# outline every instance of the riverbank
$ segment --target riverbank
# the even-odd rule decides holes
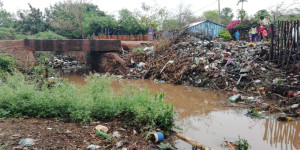
[[[129,147],[136,145],[136,149],[158,149],[158,146],[144,139],[144,133],[138,132],[132,127],[122,123],[120,120],[106,121],[99,121],[86,124],[71,123],[66,120],[62,119],[48,119],[26,118],[16,118],[14,119],[0,119],[0,141],[0,145],[1,149],[21,149],[26,148],[18,143],[22,139],[29,138],[33,140],[32,146],[28,147],[30,149],[64,149],[68,150],[73,149],[88,149],[88,147],[93,147],[93,145],[103,150],[108,149],[120,149],[129,145]],[[102,136],[96,134],[96,129],[94,128],[98,125],[102,125],[107,126],[109,130],[108,130],[107,134],[114,138],[111,140],[106,138]],[[164,140],[167,143],[171,141]],[[172,138],[167,139],[171,140]]]

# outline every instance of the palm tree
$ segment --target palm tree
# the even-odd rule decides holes
[[[237,6],[238,5],[241,3],[242,3],[242,11],[243,9],[243,3],[248,1],[246,0],[238,0]]]

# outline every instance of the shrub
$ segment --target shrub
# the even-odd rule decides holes
[[[14,69],[17,64],[16,61],[15,61],[9,56],[4,55],[0,55],[0,77],[2,77],[7,73],[11,73]]]
[[[223,28],[219,34],[219,37],[223,38],[225,41],[231,40],[232,38],[232,37],[229,32],[228,30],[224,29]]]
[[[159,128],[165,130],[171,130],[174,126],[174,112],[172,104],[164,103],[163,94],[158,94],[155,96],[151,96],[149,90],[138,90],[136,89],[126,90],[125,94],[121,96],[117,96],[113,91],[110,85],[113,80],[111,76],[95,74],[87,77],[88,84],[86,86],[79,88],[73,85],[58,79],[49,86],[49,83],[41,85],[35,81],[29,80],[29,78],[21,73],[17,72],[13,72],[13,74],[7,75],[6,79],[0,78],[0,117],[18,117],[23,116],[47,118],[54,117],[68,118],[72,121],[86,123],[96,120],[111,119],[120,118],[122,121],[145,130],[149,130]]]
[[[39,39],[66,39],[66,37],[64,37],[55,33],[51,31],[48,31],[44,32],[40,32],[34,35],[34,38]]]
[[[14,29],[12,28],[6,28],[0,27],[0,40],[15,40],[16,38],[16,34]]]

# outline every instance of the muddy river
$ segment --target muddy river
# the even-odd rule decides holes
[[[243,138],[247,139],[253,150],[295,150],[300,149],[300,121],[280,122],[276,120],[274,116],[264,114],[262,118],[252,118],[245,116],[248,110],[246,109],[235,107],[225,107],[229,104],[226,97],[221,93],[212,92],[200,88],[181,86],[176,86],[168,84],[157,84],[152,81],[146,80],[127,80],[123,81],[116,81],[112,86],[116,89],[120,88],[120,83],[138,85],[143,88],[149,88],[153,93],[158,92],[164,92],[167,100],[174,104],[178,115],[176,124],[180,126],[183,130],[184,135],[191,138],[204,145],[216,149],[223,149],[222,144],[224,140],[233,141],[237,140],[239,136]],[[85,85],[84,77],[77,75],[65,75],[64,78],[79,85]],[[181,150],[191,150],[192,146],[179,139],[176,144],[176,147]]]

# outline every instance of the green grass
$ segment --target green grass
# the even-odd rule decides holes
[[[59,117],[60,118],[66,118],[74,122],[88,123],[92,121],[110,119],[120,119],[125,123],[142,129],[140,130],[150,130],[158,128],[169,132],[174,126],[174,113],[173,105],[165,102],[162,94],[151,95],[149,90],[140,90],[133,88],[125,90],[123,96],[118,96],[118,94],[114,93],[111,87],[112,77],[108,75],[103,75],[95,74],[87,77],[87,86],[78,88],[74,85],[56,78],[55,82],[38,82],[19,72],[13,72],[4,77],[0,77],[0,117],[22,117],[26,116],[30,117],[47,118]]]
[[[132,49],[132,52],[143,52],[144,50],[144,48],[140,48],[142,47],[138,48]]]

